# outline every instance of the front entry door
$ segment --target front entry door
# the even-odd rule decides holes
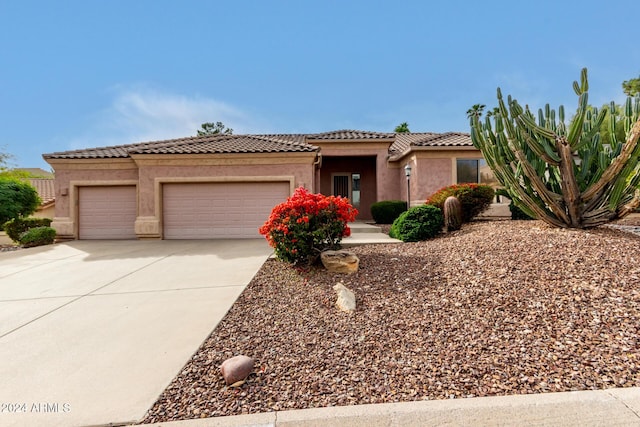
[[[332,185],[332,194],[335,196],[340,196],[348,198],[354,208],[359,208],[360,202],[360,173],[337,173],[333,174]]]

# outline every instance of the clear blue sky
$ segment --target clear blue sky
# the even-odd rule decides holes
[[[412,131],[469,131],[465,112],[475,102],[494,107],[496,86],[534,108],[563,104],[572,112],[576,104],[571,85],[585,65],[589,70],[592,104],[624,99],[620,82],[640,75],[640,48],[638,44],[640,5],[639,0],[597,1],[422,1],[330,0],[316,1],[284,0],[172,1],[156,0],[64,1],[0,0],[0,147],[15,156],[14,166],[50,168],[41,158],[42,153],[80,148],[189,136],[205,121],[221,121],[239,133],[305,133],[344,129],[391,131],[399,123],[407,121]]]

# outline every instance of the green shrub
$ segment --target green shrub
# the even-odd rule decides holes
[[[426,204],[435,206],[442,210],[446,199],[451,196],[457,197],[462,206],[462,210],[463,222],[468,222],[477,215],[488,209],[492,202],[495,194],[493,188],[487,185],[470,183],[471,184],[457,184],[442,188],[433,194],[427,199]]]
[[[406,242],[411,242],[425,240],[433,237],[441,232],[444,224],[444,219],[441,209],[431,205],[420,205],[412,208],[402,213],[393,223],[389,233],[390,237],[396,238]]]
[[[47,218],[37,218],[31,217],[29,218],[15,218],[5,222],[3,227],[9,238],[16,242],[20,242],[21,235],[30,229],[38,227],[49,227],[52,221],[51,219]]]
[[[19,241],[24,247],[32,247],[51,244],[54,242],[56,235],[56,231],[52,228],[47,226],[38,227],[32,228],[22,234]]]
[[[0,225],[14,218],[27,216],[36,211],[40,203],[40,199],[36,190],[32,185],[19,179],[11,178],[0,178]]]
[[[379,224],[392,224],[395,219],[398,218],[401,213],[407,211],[407,202],[398,200],[387,200],[374,203],[371,206],[371,213],[375,222]]]

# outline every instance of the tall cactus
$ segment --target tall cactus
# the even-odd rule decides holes
[[[574,228],[587,228],[601,225],[628,214],[640,205],[640,193],[637,188],[640,183],[640,97],[627,99],[623,118],[626,140],[618,141],[615,136],[616,114],[610,114],[611,143],[601,141],[600,130],[609,109],[605,107],[600,110],[588,106],[588,87],[586,67],[581,74],[580,83],[574,82],[574,90],[579,98],[576,114],[566,126],[564,106],[558,107],[558,114],[547,104],[544,110],[539,110],[537,120],[526,105],[524,110],[517,101],[508,96],[506,104],[498,87],[497,93],[498,107],[493,114],[483,120],[477,115],[470,115],[472,140],[475,147],[480,149],[499,182],[504,186],[515,204],[528,214],[557,227]],[[610,106],[615,112],[615,103]]]

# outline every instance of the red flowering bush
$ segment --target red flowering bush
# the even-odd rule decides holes
[[[351,235],[347,222],[355,221],[358,211],[349,203],[348,199],[338,196],[328,196],[310,193],[300,186],[287,201],[276,206],[272,211],[269,218],[259,230],[273,248],[277,257],[282,260],[295,264],[311,265],[316,261],[323,250],[330,249],[337,249],[342,238]]]

